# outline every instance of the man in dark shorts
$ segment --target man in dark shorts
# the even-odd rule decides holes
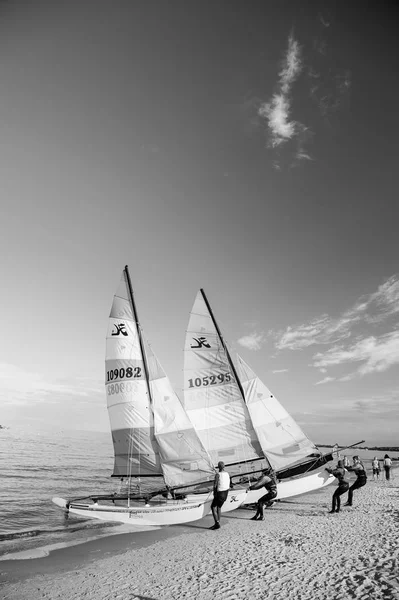
[[[212,512],[215,523],[210,529],[215,530],[220,528],[221,509],[223,505],[227,498],[228,492],[230,488],[230,478],[229,474],[225,470],[225,465],[221,460],[218,464],[218,472],[215,476],[214,485],[213,492],[214,490],[214,496],[213,501],[211,505]]]
[[[349,487],[349,482],[345,479],[346,471],[344,467],[344,462],[341,460],[339,460],[336,469],[326,467],[326,471],[333,475],[338,481],[338,486],[333,495],[332,500],[332,508],[330,513],[336,513],[340,512],[340,496],[348,491]]]
[[[362,462],[360,461],[359,456],[353,456],[353,466],[347,467],[347,471],[354,471],[357,477],[353,485],[349,489],[348,496],[348,500],[344,506],[352,506],[353,498],[353,494],[354,490],[358,489],[366,485],[367,481],[367,476],[365,468]]]

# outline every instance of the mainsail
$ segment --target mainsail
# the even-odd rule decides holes
[[[264,457],[235,373],[216,323],[211,315],[204,292],[200,290],[197,295],[190,316],[185,342],[184,379],[184,407],[202,442],[215,464],[221,460],[228,464],[247,462]]]
[[[106,371],[105,376],[109,414],[115,458],[113,475],[121,477],[163,476],[167,486],[189,485],[213,478],[214,470],[210,457],[201,443],[179,400],[155,355],[143,337],[138,319],[128,272],[126,266],[114,298],[109,319],[106,347]]]
[[[302,462],[305,458],[322,456],[320,451],[306,436],[292,418],[245,362],[237,356],[238,365],[236,370],[216,322],[204,292],[200,290],[197,295],[190,315],[185,344],[184,387],[184,403],[186,410],[204,445],[214,461],[223,460],[228,464],[233,464],[261,459],[277,471],[283,470]]]

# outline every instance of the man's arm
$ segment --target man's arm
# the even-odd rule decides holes
[[[271,478],[267,476],[263,475],[251,486],[250,485],[249,490],[256,490],[261,488],[267,484],[267,483],[271,482]]]
[[[326,467],[326,471],[333,475],[334,477],[338,478],[338,475],[340,475],[340,471],[337,469],[331,469],[333,468]]]
[[[219,473],[216,473],[214,481],[214,484],[213,489],[215,493],[217,490],[219,479]]]

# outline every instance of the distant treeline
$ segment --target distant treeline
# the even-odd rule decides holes
[[[384,447],[366,446],[368,447],[362,446],[356,446],[356,449],[381,451],[399,452],[399,447]],[[326,444],[322,443],[324,444],[316,444],[316,446],[328,448],[335,448],[335,443],[334,445]],[[342,447],[343,450],[346,447]],[[341,449],[341,447],[338,448]]]

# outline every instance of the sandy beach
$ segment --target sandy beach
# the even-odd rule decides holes
[[[151,532],[150,538],[142,533],[142,543],[131,546],[135,534],[129,534],[119,543],[104,539],[96,550],[98,559],[84,560],[84,544],[79,550],[55,551],[42,561],[45,569],[27,572],[32,561],[4,561],[0,566],[4,580],[0,593],[5,600],[51,600],[60,599],[131,600],[135,599],[154,600],[197,599],[201,600],[278,599],[387,599],[399,598],[399,553],[398,484],[394,481],[387,483],[369,481],[365,487],[355,492],[353,508],[344,507],[340,514],[328,514],[335,485],[319,492],[277,503],[267,511],[264,522],[251,522],[252,510],[240,509],[224,516],[221,530],[212,531],[207,528],[214,522],[210,516],[181,530],[175,527]],[[21,576],[21,582],[15,582],[16,568]]]

